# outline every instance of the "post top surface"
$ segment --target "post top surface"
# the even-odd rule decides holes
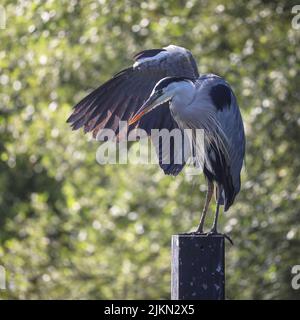
[[[180,233],[178,234],[172,235],[172,237],[189,238],[207,238],[205,239],[214,238],[225,238],[224,235],[220,234],[207,235],[203,234],[191,233]]]

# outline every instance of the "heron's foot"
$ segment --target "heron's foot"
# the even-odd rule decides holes
[[[225,236],[223,237],[229,241],[231,245],[235,245],[234,244],[232,240],[228,235],[224,233],[219,233],[216,229],[212,228],[214,229],[211,229],[211,231],[207,233],[207,236],[218,235]]]
[[[191,233],[194,233],[192,234],[199,235],[203,235],[207,236],[208,234],[208,232],[200,231],[201,230],[197,230]]]
[[[203,230],[203,226],[199,225],[196,230],[197,231],[192,232],[195,234],[202,235],[206,235],[207,233],[206,231],[206,234]]]
[[[208,233],[203,231],[203,228],[202,230],[198,228],[194,231],[184,233],[181,234],[185,235],[203,235],[207,236],[208,234]]]

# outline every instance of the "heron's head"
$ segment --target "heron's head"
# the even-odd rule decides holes
[[[192,80],[187,78],[181,77],[167,77],[160,80],[155,86],[152,92],[149,97],[134,116],[129,120],[129,125],[130,125],[138,121],[141,117],[157,107],[158,106],[166,102],[171,100],[178,91],[179,88],[181,88],[192,85]]]

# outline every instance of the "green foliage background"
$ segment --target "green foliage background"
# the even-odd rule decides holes
[[[299,56],[300,30],[293,29],[291,22],[294,16],[290,11],[297,1],[278,1],[240,0],[138,1],[20,0],[14,1],[2,0],[1,4],[7,15],[7,25],[0,32],[0,262],[7,270],[7,290],[0,290],[0,299],[98,299],[119,298],[130,299],[169,298],[170,286],[170,238],[172,234],[189,230],[196,226],[204,200],[205,182],[202,176],[191,179],[183,173],[176,178],[164,176],[157,166],[117,165],[100,166],[95,159],[98,143],[81,132],[72,132],[65,121],[76,102],[119,70],[130,64],[133,54],[143,49],[176,44],[191,49],[202,73],[211,72],[224,76],[232,85],[238,97],[247,133],[247,162],[243,177],[242,190],[235,204],[226,215],[222,216],[221,227],[235,240],[235,246],[227,245],[227,298],[232,299],[299,299],[300,292],[291,288],[291,267],[300,263],[300,104]]]

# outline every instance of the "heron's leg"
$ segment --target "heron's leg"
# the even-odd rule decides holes
[[[207,185],[208,187],[206,195],[205,203],[201,216],[199,225],[197,229],[196,233],[203,233],[203,231],[205,219],[209,205],[210,202],[213,194],[214,185],[212,181],[207,180]]]
[[[219,211],[220,205],[219,201],[217,201],[217,205],[214,219],[213,225],[211,230],[210,233],[216,234],[218,233],[217,228],[218,221]]]
[[[222,191],[223,190],[219,187],[217,188],[218,192],[217,199],[217,204],[214,221],[211,231],[207,234],[210,235],[220,235],[224,236],[233,246],[233,242],[230,237],[226,234],[219,233],[217,229],[219,213],[221,203],[220,202]]]
[[[212,234],[216,234],[218,233],[217,229],[218,221],[220,206],[220,200],[222,196],[222,189],[219,185],[216,189],[217,189],[217,205],[214,220],[212,228],[210,232]]]

